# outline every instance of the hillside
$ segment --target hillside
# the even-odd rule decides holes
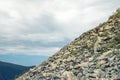
[[[19,75],[25,71],[29,69],[29,67],[22,66],[10,63],[8,63],[0,61],[0,80],[12,80],[16,77],[15,76]]]
[[[17,79],[15,80],[78,80],[90,78],[100,79],[98,78],[111,79],[109,78],[116,79],[120,79],[120,9],[118,9],[107,21],[91,30],[84,33],[73,41],[64,47],[59,51],[48,59],[48,60],[43,62],[43,63],[38,66],[37,66],[32,69],[31,69],[26,73]]]

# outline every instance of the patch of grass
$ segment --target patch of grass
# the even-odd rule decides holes
[[[113,19],[120,18],[120,8],[118,8],[115,14],[109,17],[109,19]]]
[[[116,37],[115,37],[114,41],[115,40],[117,44],[120,44],[120,35]]]
[[[80,52],[80,50],[75,50],[71,51],[72,56],[73,55],[76,54]]]

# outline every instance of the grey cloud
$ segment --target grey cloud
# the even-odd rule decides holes
[[[7,12],[0,10],[0,17],[3,18],[9,18],[9,14]]]
[[[31,23],[27,23],[27,25],[25,22],[25,26],[28,26],[29,28],[30,29],[26,30],[27,32],[34,33],[34,32],[37,33],[46,33],[44,34],[49,33],[59,32],[60,30],[60,28],[61,24],[57,23],[53,17],[52,15],[41,15],[43,16],[39,18],[39,17],[34,20],[35,21]]]
[[[84,32],[96,26],[100,23],[104,22],[112,13],[115,9],[119,7],[120,1],[118,0],[111,1],[107,0],[75,0],[47,0],[14,0],[8,1],[10,0],[3,0],[5,1],[0,1],[0,29],[0,54],[2,53],[6,53],[8,54],[13,52],[15,54],[40,54],[38,55],[52,54],[60,48],[66,44],[71,41],[76,37],[77,37]]]
[[[71,40],[65,39],[67,40],[55,42],[39,41],[32,41],[26,40],[28,41],[24,40],[20,40],[6,41],[0,41],[0,45],[1,43],[0,47],[5,46],[3,47],[7,46],[5,47],[10,46],[14,46],[19,45],[27,47],[35,47],[33,48],[37,47],[35,48],[42,47],[59,47],[63,46]]]

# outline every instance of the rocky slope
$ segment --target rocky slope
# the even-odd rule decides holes
[[[75,39],[75,40],[64,47],[58,52],[52,56],[46,61],[30,70],[16,80],[78,80],[91,78],[92,79],[96,79],[94,80],[101,78],[108,79],[112,78],[113,79],[120,79],[120,9],[118,9],[107,21],[95,28],[87,32],[86,32],[79,37]]]

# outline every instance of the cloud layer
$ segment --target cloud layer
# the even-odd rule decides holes
[[[109,0],[59,0],[11,0],[0,0],[0,54],[19,54],[44,55],[48,56],[53,54],[57,51],[63,46],[77,37],[84,32],[96,26],[100,23],[104,22],[112,13],[113,12],[119,7],[120,1],[118,0],[111,1]]]

